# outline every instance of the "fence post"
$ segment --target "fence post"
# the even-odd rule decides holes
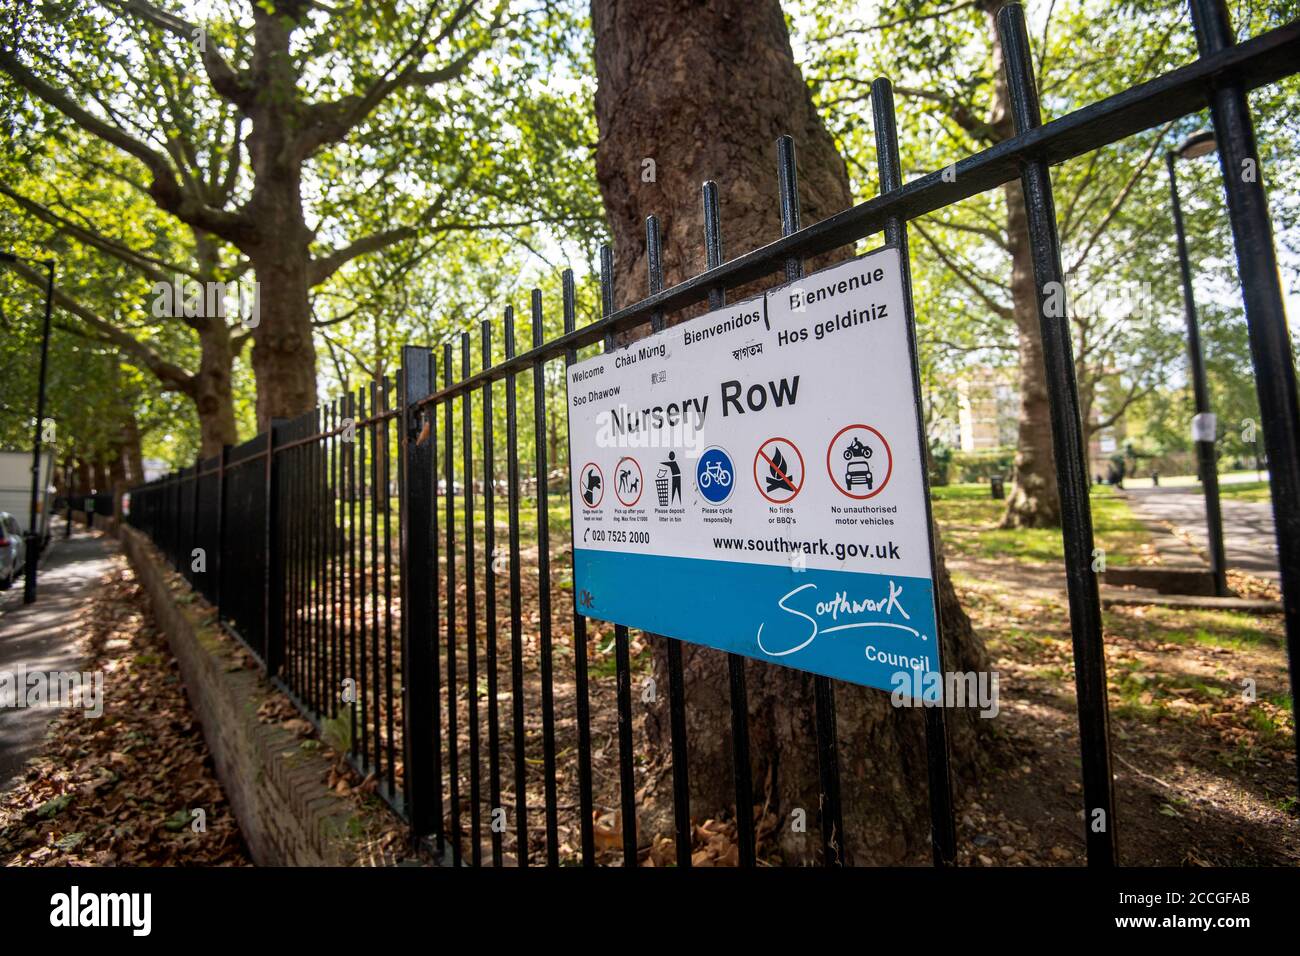
[[[283,593],[283,577],[279,574],[280,548],[278,530],[278,511],[279,475],[275,460],[275,447],[287,423],[287,419],[273,418],[268,425],[265,467],[265,537],[264,552],[266,559],[264,579],[263,661],[267,677],[275,676],[282,666],[284,654],[284,639],[282,605]]]
[[[948,735],[944,707],[925,707],[924,711],[933,857],[937,866],[952,865],[956,858],[956,844]],[[917,409],[918,441],[922,456],[921,477],[927,532],[930,536],[931,579],[938,585],[939,573],[929,477],[929,452],[925,431],[916,337],[907,227],[906,220],[892,216],[886,223],[884,233],[887,242],[899,248],[904,298],[903,308],[913,380],[913,399]],[[871,91],[881,193],[902,188],[902,168],[900,159],[893,90],[890,80],[880,77],[872,82]],[[933,602],[935,617],[935,670],[945,674],[942,633],[944,626],[941,603],[937,590]]]
[[[401,587],[402,607],[400,639],[402,656],[405,783],[407,812],[414,841],[434,831],[437,823],[435,791],[442,786],[435,771],[434,713],[437,703],[434,679],[435,631],[433,546],[434,542],[434,442],[431,433],[422,433],[422,423],[434,415],[433,407],[420,408],[415,404],[433,393],[431,349],[425,347],[403,346],[402,359],[400,509]]]
[[[1269,210],[1246,91],[1240,84],[1216,85],[1210,92],[1210,109],[1233,234],[1262,424],[1262,435],[1268,457],[1272,507],[1274,516],[1293,706],[1300,698],[1300,521],[1300,401]],[[1190,7],[1200,55],[1206,58],[1236,43],[1224,0],[1192,0]]]
[[[213,598],[217,611],[217,622],[222,621],[222,588],[224,573],[226,493],[226,471],[231,446],[224,443],[219,454],[218,474],[216,530],[216,568],[215,591]]]
[[[1021,181],[1032,249],[1058,481],[1076,681],[1085,812],[1085,836],[1090,866],[1114,866],[1118,857],[1102,622],[1098,580],[1092,564],[1094,558],[1087,461],[1071,339],[1052,187],[1047,162],[1035,159],[1022,162]],[[1010,3],[998,13],[998,28],[1005,54],[1005,71],[1016,135],[1021,137],[1042,124],[1022,6]]]
[[[202,475],[203,459],[200,452],[195,459],[189,535],[188,545],[182,550],[182,558],[185,563],[182,569],[185,577],[192,587],[202,593],[194,566],[194,558],[193,551],[199,546],[201,521],[200,520],[202,500]],[[208,556],[204,553],[204,568]]]

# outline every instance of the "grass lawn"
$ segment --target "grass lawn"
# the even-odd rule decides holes
[[[982,558],[1000,558],[1045,563],[1063,561],[1063,543],[1060,529],[1001,529],[997,527],[1005,507],[1005,501],[991,499],[988,485],[974,483],[932,488],[934,513],[942,532],[945,546],[950,554]],[[1105,550],[1107,564],[1120,565],[1132,563],[1150,541],[1150,537],[1142,523],[1133,515],[1126,501],[1109,486],[1091,486],[1091,508],[1096,546]]]
[[[1271,501],[1270,485],[1267,481],[1220,484],[1220,497],[1228,499],[1251,501]]]

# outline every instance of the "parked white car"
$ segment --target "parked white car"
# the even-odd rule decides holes
[[[17,519],[9,512],[0,512],[0,590],[9,589],[24,568],[26,556],[23,534]]]

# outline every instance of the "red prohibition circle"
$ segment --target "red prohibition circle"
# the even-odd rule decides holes
[[[593,509],[599,508],[603,500],[603,496],[605,487],[605,479],[603,472],[597,464],[593,462],[587,462],[583,466],[579,473],[579,481],[581,481],[582,476],[586,474],[589,468],[594,468],[596,472],[600,477],[600,495],[594,504],[588,505],[580,492],[579,499],[585,508]]]
[[[806,481],[806,469],[802,454],[797,445],[789,439],[779,436],[775,436],[761,443],[755,455],[753,465],[753,475],[755,484],[761,496],[773,504],[782,505],[791,502],[800,492]],[[788,498],[779,500],[771,497],[763,490],[763,486],[759,479],[757,468],[760,459],[767,460],[762,451],[765,446],[774,442],[783,442],[789,445],[793,449],[799,460],[801,480],[795,490]]]
[[[630,508],[635,506],[638,502],[644,490],[644,477],[642,469],[636,459],[629,456],[625,456],[617,462],[614,472],[617,476],[619,468],[624,461],[630,462],[635,466],[639,476],[638,483],[638,491],[636,497],[631,502],[623,501],[616,483],[616,498],[621,505]]]
[[[826,460],[828,474],[837,490],[848,497],[858,500],[865,500],[873,497],[880,493],[887,485],[892,475],[892,469],[893,461],[892,450],[884,437],[876,428],[863,424],[854,424],[845,427],[835,434],[827,447]],[[884,480],[867,494],[855,494],[845,489],[836,478],[835,473],[831,466],[831,455],[840,436],[854,429],[864,429],[875,435],[880,441],[884,447],[888,458],[888,466]]]

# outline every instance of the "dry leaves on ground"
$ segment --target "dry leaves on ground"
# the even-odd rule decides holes
[[[31,762],[24,780],[0,796],[0,864],[21,866],[134,865],[248,866],[235,818],[216,778],[200,729],[185,696],[176,664],[148,611],[145,596],[120,554],[113,559],[113,568],[78,612],[87,669],[103,670],[105,710],[101,718],[86,717],[78,710],[60,714],[52,724],[44,754]]]

